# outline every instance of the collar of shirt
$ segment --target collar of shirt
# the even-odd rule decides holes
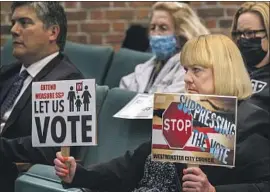
[[[23,67],[25,66],[23,64],[20,71],[21,73],[23,70],[27,70],[28,74],[33,78],[44,68],[47,64],[59,54],[59,52],[56,52],[52,54],[32,64],[27,68]]]

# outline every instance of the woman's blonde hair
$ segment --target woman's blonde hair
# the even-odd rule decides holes
[[[252,93],[252,87],[250,78],[246,69],[240,52],[238,48],[234,42],[228,37],[224,35],[220,34],[214,34],[212,35],[203,35],[192,39],[187,42],[183,47],[180,60],[184,67],[201,66],[207,68],[212,68],[214,77],[214,90],[216,95],[235,96],[239,99],[245,99],[249,97]]]
[[[267,35],[268,40],[269,38],[269,4],[270,6],[269,2],[246,2],[242,4],[235,14],[233,19],[231,31],[235,31],[237,29],[237,25],[238,19],[241,14],[246,12],[250,12],[257,13],[261,18],[265,28]]]
[[[184,3],[176,2],[156,2],[152,7],[152,11],[151,18],[153,13],[153,12],[157,10],[163,10],[168,12],[172,16],[174,24],[175,30],[176,35],[179,36],[185,37],[187,40],[197,36],[205,34],[209,34],[209,30],[202,24],[199,18],[195,12],[190,8],[188,4]]]

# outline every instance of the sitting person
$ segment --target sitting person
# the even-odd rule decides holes
[[[43,163],[52,164],[56,153],[59,149],[58,147],[38,148],[33,148],[31,140],[32,128],[32,82],[47,81],[82,79],[84,78],[82,74],[63,52],[65,47],[67,32],[67,23],[66,14],[63,8],[59,2],[44,2],[19,1],[11,3],[11,23],[12,47],[12,52],[17,61],[8,65],[5,65],[0,68],[0,185],[1,191],[9,192],[14,190],[14,182],[18,175],[18,170],[15,162],[20,162]],[[72,152],[75,152],[75,148],[72,148]]]
[[[269,111],[270,111],[270,92],[269,88],[270,78],[269,46],[269,2],[246,2],[239,8],[234,17],[234,20],[232,26],[232,36],[239,48],[246,64],[247,69],[248,69],[253,86],[253,94],[251,100],[253,103]]]
[[[151,21],[149,27],[149,36],[151,49],[155,56],[149,60],[142,64],[137,65],[134,72],[126,76],[121,79],[119,87],[125,89],[142,93],[167,92],[184,92],[184,70],[179,60],[180,58],[179,53],[182,47],[187,40],[200,35],[209,33],[207,29],[205,28],[196,14],[186,3],[168,2],[158,2],[153,5],[151,17]]]
[[[248,99],[252,93],[252,86],[242,58],[239,50],[232,40],[226,36],[222,35],[203,35],[190,40],[185,45],[182,50],[181,61],[186,70],[185,79],[185,88],[187,93],[233,96],[238,97],[237,120],[237,131],[236,152],[235,156],[236,162],[234,168],[230,168],[210,166],[191,167],[186,168],[184,164],[170,163],[166,163],[151,161],[151,142],[147,142],[143,144],[133,152],[127,152],[124,156],[114,159],[109,162],[90,166],[88,170],[76,163],[73,157],[63,157],[59,151],[56,155],[58,157],[54,160],[56,173],[64,182],[67,187],[83,187],[91,189],[124,192],[130,191],[137,192],[154,191],[173,192],[177,191],[190,192],[230,192],[234,191],[241,192],[269,192],[270,168],[270,129],[269,114],[264,110],[249,102]],[[63,162],[69,162],[71,166],[69,170]]]

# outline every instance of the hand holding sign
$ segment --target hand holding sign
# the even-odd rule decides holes
[[[216,191],[214,187],[211,185],[207,177],[207,176],[200,168],[196,167],[189,167],[191,168],[184,169],[183,172],[184,175],[182,179],[183,183],[182,186],[182,190],[185,192],[194,192],[192,191],[201,192],[214,192]]]
[[[75,173],[77,165],[75,159],[72,157],[66,157],[62,156],[61,152],[57,152],[56,155],[57,159],[56,157],[54,161],[55,167],[56,175],[58,175],[63,181],[67,183],[71,183],[73,180]],[[71,166],[69,167],[66,166],[67,163]]]

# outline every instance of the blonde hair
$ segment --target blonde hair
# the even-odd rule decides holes
[[[151,18],[153,13],[153,12],[157,10],[162,10],[166,11],[172,16],[174,24],[175,30],[176,35],[182,36],[186,38],[187,40],[197,36],[210,33],[208,29],[202,24],[199,18],[195,12],[185,3],[175,2],[156,2],[152,7],[152,11]]]
[[[235,14],[233,19],[231,31],[235,31],[237,28],[237,22],[239,17],[242,13],[249,12],[258,13],[261,18],[265,28],[267,35],[268,40],[269,38],[269,2],[246,2],[242,4]]]
[[[214,34],[212,35],[203,35],[192,39],[187,42],[183,47],[180,60],[184,67],[201,66],[207,68],[212,68],[214,77],[214,94],[218,95],[231,96],[235,96],[240,100],[248,98],[252,93],[252,87],[250,78],[246,69],[240,52],[238,48],[232,40],[228,37],[224,35],[218,34]]]

